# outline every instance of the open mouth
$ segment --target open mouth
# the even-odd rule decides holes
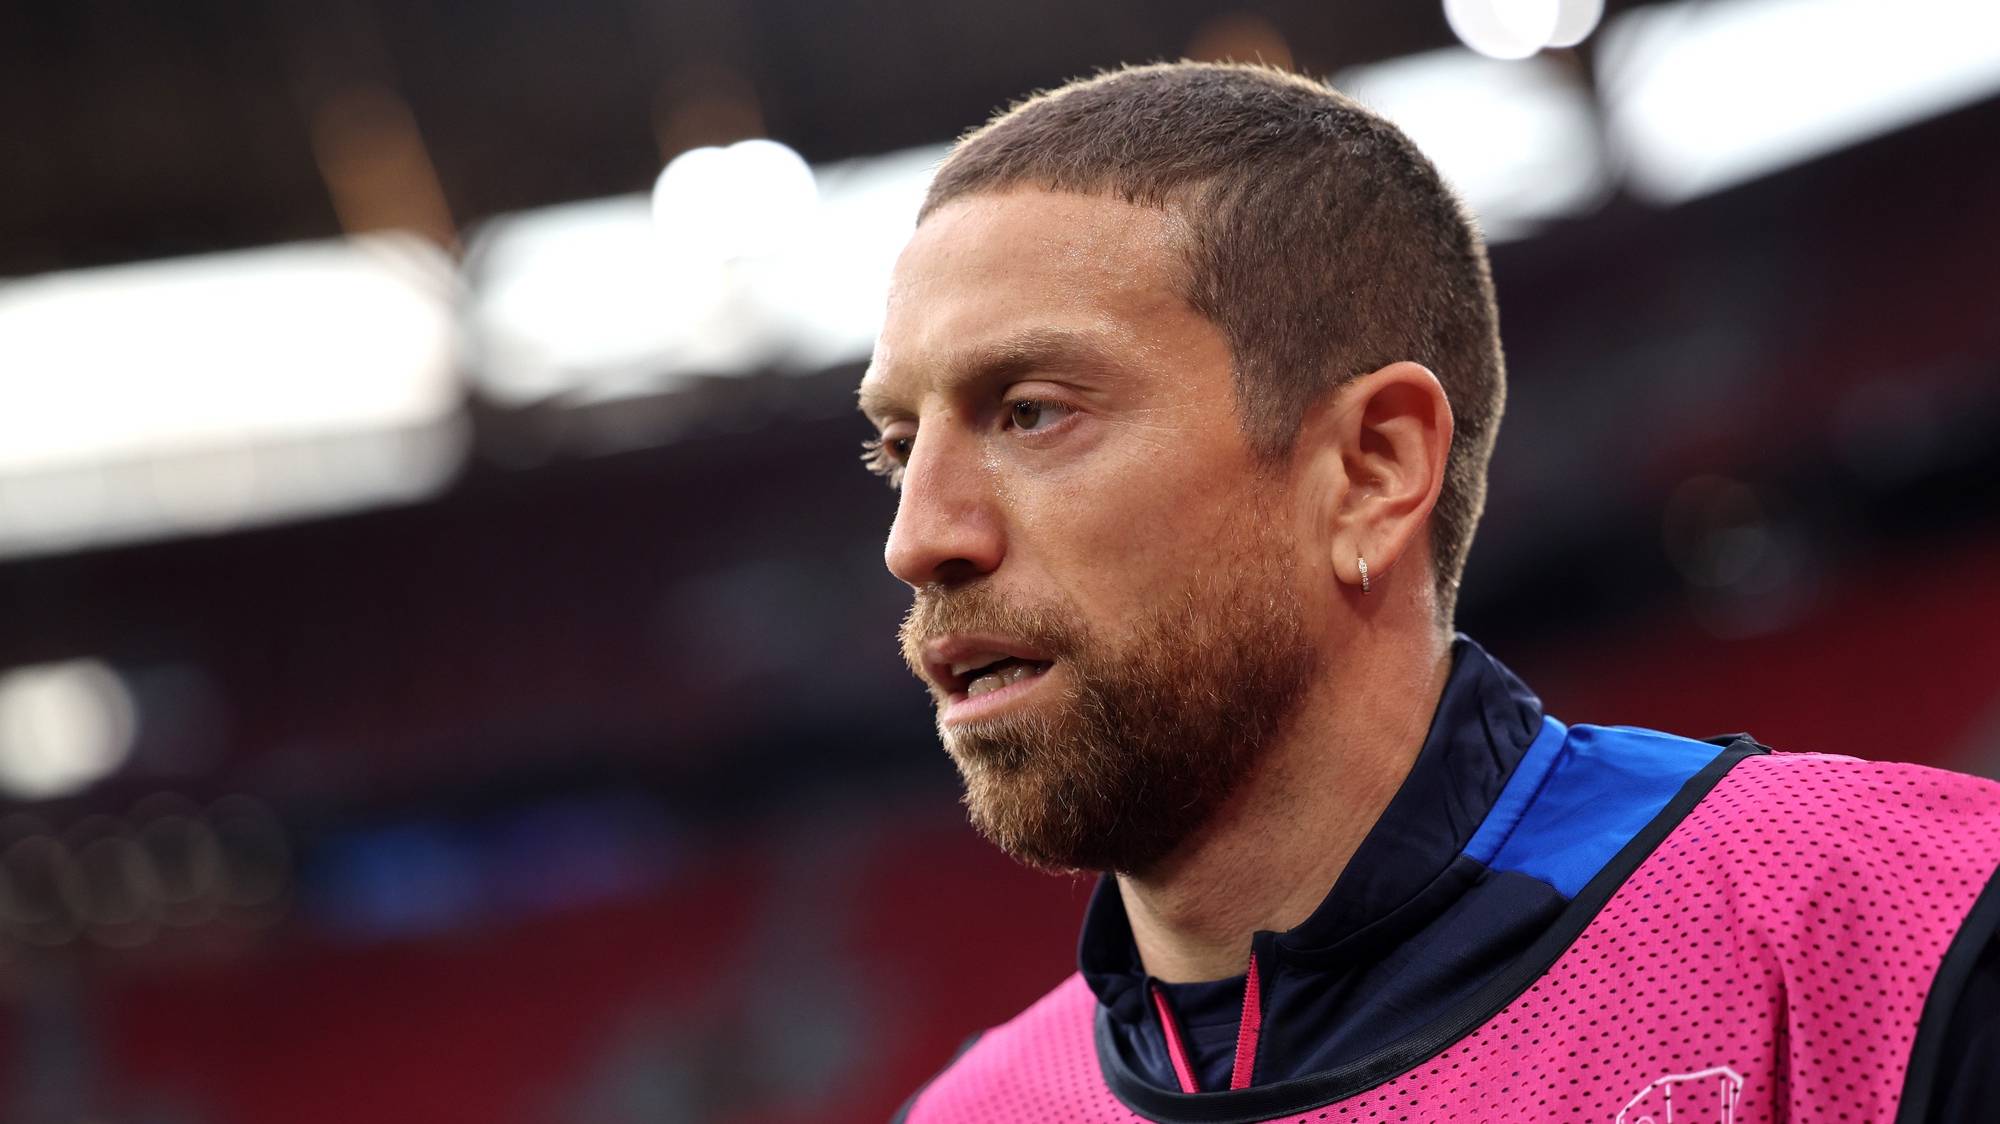
[[[968,659],[954,662],[951,667],[955,695],[972,698],[991,692],[1046,672],[1052,665],[1052,661],[1034,661],[1011,656],[987,655],[976,655]]]

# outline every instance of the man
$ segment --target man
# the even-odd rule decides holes
[[[1319,84],[1262,68],[1179,64],[1122,70],[1030,99],[966,137],[939,171],[895,274],[886,323],[859,398],[879,433],[866,458],[901,491],[885,560],[916,593],[902,633],[906,658],[936,696],[939,729],[978,829],[1025,864],[1105,873],[1085,920],[1079,972],[1009,1023],[984,1033],[904,1107],[909,1121],[1605,1120],[1984,1120],[2000,975],[1987,944],[2000,919],[2000,786],[1938,771],[1768,750],[1744,735],[1704,742],[1624,727],[1568,726],[1450,622],[1505,393],[1496,314],[1482,242],[1430,165],[1395,128]]]

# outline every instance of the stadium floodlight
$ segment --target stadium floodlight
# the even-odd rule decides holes
[[[1564,48],[1576,46],[1591,35],[1600,22],[1603,12],[1603,0],[1562,0],[1554,27],[1545,45],[1549,47]]]
[[[1970,0],[1910,0],[1890,6],[1871,0],[1733,0],[1727,3],[1683,2],[1638,7],[1610,21],[1599,41],[1598,72],[1611,140],[1624,160],[1634,192],[1659,203],[1672,203],[1708,194],[2000,92],[2000,4]]]
[[[71,795],[115,771],[128,757],[135,737],[137,716],[132,697],[117,673],[98,660],[77,660],[18,668],[0,675],[0,789],[13,798],[29,800],[48,799]]]
[[[486,396],[508,405],[599,391],[609,384],[653,381],[724,301],[726,279],[721,263],[665,254],[646,198],[630,195],[553,206],[494,219],[473,238],[468,261],[472,291],[466,328],[472,347],[471,377]]]
[[[884,316],[893,265],[913,229],[917,214],[935,170],[947,154],[948,146],[936,145],[825,165],[818,171],[823,194],[820,215],[794,269],[772,274],[773,302],[798,318],[788,355],[794,369],[813,370],[868,357]]]
[[[0,555],[33,553],[277,520],[416,498],[438,488],[457,465],[461,399],[452,311],[458,283],[451,263],[436,247],[414,236],[373,236],[44,275],[0,288]]]
[[[500,403],[599,402],[670,391],[689,377],[766,370],[816,371],[868,355],[885,306],[890,269],[911,230],[925,188],[945,149],[933,146],[806,169],[793,152],[771,142],[747,142],[724,149],[695,150],[671,162],[649,197],[623,196],[539,209],[494,219],[475,237],[468,262],[473,294],[465,327],[473,348],[472,374],[483,392]]]
[[[819,199],[813,170],[795,150],[770,139],[753,139],[722,147],[701,147],[681,154],[668,163],[655,182],[651,199],[653,218],[670,252],[721,261],[783,252],[806,232]]]
[[[1503,61],[1451,47],[1360,67],[1335,75],[1334,85],[1397,124],[1431,157],[1441,173],[1472,209],[1490,241],[1502,241],[1528,234],[1540,222],[1586,210],[1607,195],[1609,174],[1593,123],[1589,92],[1568,68],[1549,58]]]
[[[1467,46],[1483,55],[1497,59],[1522,59],[1533,55],[1549,44],[1556,31],[1561,8],[1560,0],[1444,0],[1444,13],[1453,31]]]

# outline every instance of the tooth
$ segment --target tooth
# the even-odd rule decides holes
[[[963,675],[967,672],[995,662],[1005,657],[1001,653],[983,652],[976,653],[968,659],[954,663],[950,666],[953,675]]]
[[[967,686],[966,691],[968,697],[975,697],[999,688],[1004,685],[998,675],[988,674],[974,680]]]

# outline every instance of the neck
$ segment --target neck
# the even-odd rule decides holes
[[[1323,900],[1412,767],[1450,671],[1450,642],[1427,635],[1420,639],[1378,637],[1330,668],[1240,788],[1196,835],[1155,868],[1117,878],[1140,958],[1150,974],[1169,983],[1221,979],[1243,972],[1255,931],[1286,931],[1303,921]]]

